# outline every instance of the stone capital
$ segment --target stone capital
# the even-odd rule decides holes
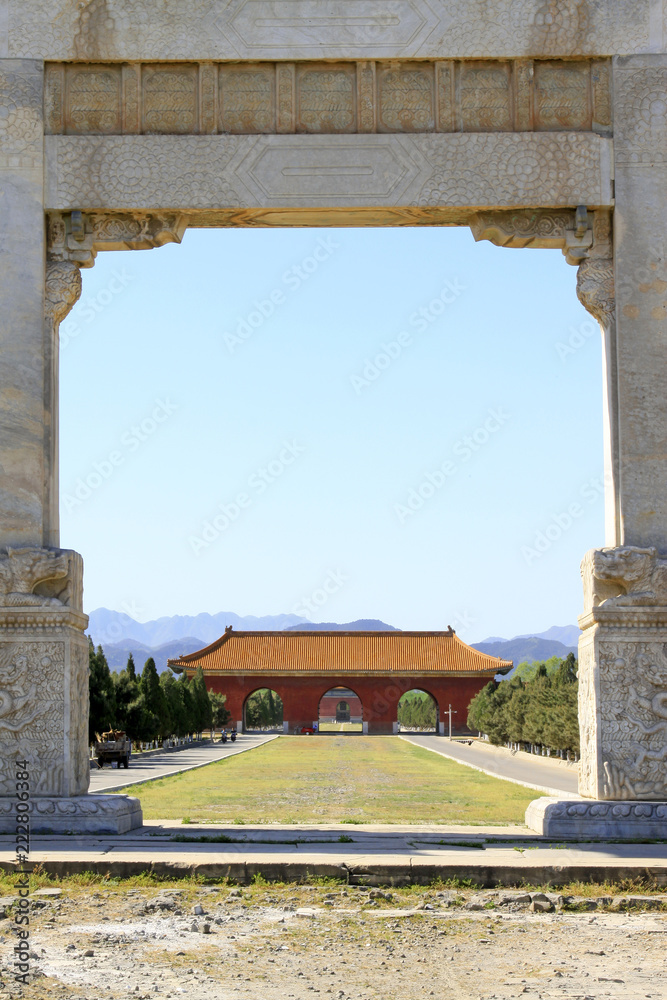
[[[73,550],[51,549],[33,546],[0,549],[0,611],[9,608],[68,608],[82,613],[83,575],[83,561],[80,555]]]
[[[623,608],[667,607],[667,560],[659,558],[655,547],[620,546],[589,550],[582,561],[581,570],[584,592],[584,609],[586,614],[601,606],[607,611]]]

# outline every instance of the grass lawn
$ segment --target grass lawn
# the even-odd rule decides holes
[[[351,732],[362,733],[362,723],[357,723],[346,722],[338,723],[326,723],[322,722],[318,724],[320,732]]]
[[[195,822],[242,823],[420,823],[494,825],[523,823],[525,809],[537,793],[530,789],[483,774],[395,737],[280,738],[249,752],[186,773],[123,789],[122,793],[139,797],[146,819],[183,819]]]

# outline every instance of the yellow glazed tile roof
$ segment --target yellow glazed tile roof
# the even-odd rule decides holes
[[[462,642],[453,631],[439,632],[418,632],[386,631],[378,632],[304,631],[238,632],[228,629],[222,637],[200,651],[169,660],[169,664],[180,673],[185,669],[189,673],[202,666],[204,673],[224,674],[228,673],[337,674],[420,674],[493,675],[510,669],[513,663],[480,652]]]

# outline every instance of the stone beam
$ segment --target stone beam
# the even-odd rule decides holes
[[[604,206],[612,205],[611,140],[589,133],[355,135],[117,136],[46,136],[46,210],[69,211],[197,211],[230,208],[419,206],[425,208],[543,207]]]
[[[0,55],[63,60],[192,60],[326,59],[501,58],[528,56],[576,57],[582,55],[632,54],[665,51],[665,5],[663,0],[452,0],[368,0],[195,0],[186,4],[179,0],[89,0],[80,4],[67,0],[1,0],[0,9]]]

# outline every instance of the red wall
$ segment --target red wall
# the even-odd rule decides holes
[[[320,698],[334,686],[348,687],[356,692],[362,702],[363,720],[368,723],[369,733],[392,733],[397,717],[398,701],[405,692],[415,688],[426,691],[433,696],[438,704],[439,720],[448,725],[448,705],[452,705],[452,731],[457,734],[468,733],[466,723],[468,706],[473,696],[488,683],[489,677],[422,677],[418,676],[394,678],[346,677],[341,678],[297,677],[269,674],[236,677],[208,676],[206,682],[209,690],[225,694],[233,722],[243,719],[243,706],[247,697],[259,688],[271,688],[279,694],[283,702],[284,720],[289,723],[290,732],[303,726],[311,726],[318,718]]]

